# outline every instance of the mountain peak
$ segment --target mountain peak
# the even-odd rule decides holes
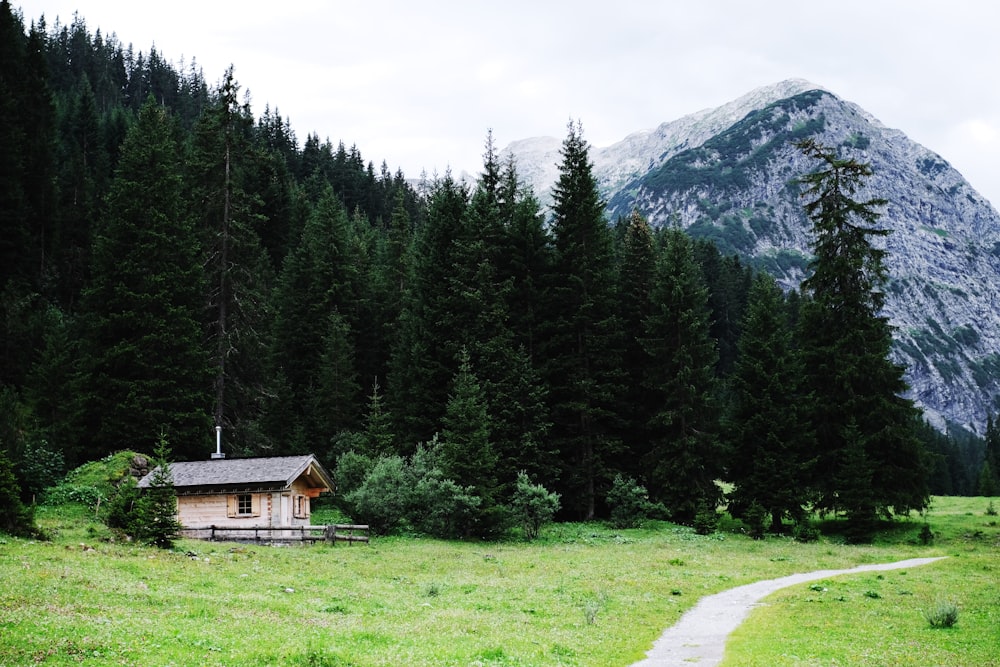
[[[609,220],[638,209],[652,225],[677,224],[696,237],[712,239],[725,255],[737,254],[750,264],[771,273],[785,286],[794,288],[810,269],[810,224],[803,211],[796,179],[816,167],[794,147],[794,142],[810,136],[870,164],[874,173],[866,188],[870,195],[888,200],[880,225],[895,232],[885,239],[889,274],[885,311],[896,331],[895,356],[908,367],[909,394],[939,426],[948,421],[981,432],[987,416],[1000,404],[1000,313],[996,312],[993,286],[1000,283],[1000,215],[943,158],[908,138],[902,131],[887,128],[865,110],[804,79],[790,79],[758,88],[720,107],[700,111],[630,135],[610,146],[590,150],[594,175],[608,204]],[[544,204],[551,201],[550,190],[558,175],[560,141],[549,137],[513,143],[506,151],[513,155],[521,176]]]

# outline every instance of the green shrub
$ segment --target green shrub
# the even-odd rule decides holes
[[[351,450],[341,455],[337,460],[334,476],[336,485],[335,503],[338,508],[350,515],[356,514],[356,509],[348,500],[353,492],[361,487],[366,477],[374,467],[375,461],[367,456]]]
[[[804,519],[795,524],[792,534],[795,541],[802,543],[816,542],[819,538],[820,534],[819,530],[813,526],[808,520]]]
[[[518,475],[515,492],[511,503],[514,520],[520,523],[526,539],[531,540],[538,538],[542,526],[551,521],[560,507],[560,498],[559,494],[547,491],[541,484],[532,484],[526,473],[522,471]]]
[[[4,450],[0,447],[0,532],[18,536],[30,537],[38,534],[38,529],[35,524],[33,508],[24,505],[21,501],[20,496],[21,490],[14,475],[13,467]]]
[[[78,503],[94,509],[102,502],[106,501],[106,495],[98,488],[93,486],[76,484],[64,481],[47,490],[45,494],[45,505],[56,506],[72,503]]]
[[[481,499],[474,494],[471,487],[462,487],[450,479],[444,479],[437,469],[431,474],[426,475],[416,481],[410,501],[409,515],[411,524],[418,530],[436,537],[447,538],[467,536],[475,531]]]
[[[755,501],[751,503],[744,513],[742,518],[747,527],[749,536],[753,539],[758,540],[763,539],[766,530],[769,524],[769,514],[765,508]]]
[[[407,473],[405,460],[399,456],[383,456],[377,460],[358,488],[346,494],[345,501],[353,508],[352,515],[355,519],[369,525],[371,531],[376,534],[389,534],[401,526],[406,512],[411,505],[409,496],[411,489]]]
[[[719,520],[719,515],[715,507],[704,501],[700,505],[699,509],[694,518],[693,527],[696,533],[700,535],[708,535],[714,532],[717,528]]]
[[[957,606],[954,602],[946,601],[939,601],[935,606],[930,609],[924,611],[924,616],[932,628],[951,628],[958,622],[959,611]]]
[[[646,520],[666,513],[662,506],[649,501],[647,489],[630,477],[624,477],[618,473],[614,479],[606,499],[610,509],[610,519],[613,526],[617,528],[633,528],[638,527]]]
[[[110,528],[135,537],[137,531],[135,511],[139,496],[139,490],[134,479],[120,485],[116,493],[103,505],[101,515],[102,521]]]

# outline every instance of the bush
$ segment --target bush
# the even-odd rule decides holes
[[[374,467],[375,461],[369,457],[351,450],[341,455],[337,460],[336,468],[334,472],[334,477],[336,485],[335,503],[337,507],[349,515],[355,515],[356,509],[349,500],[350,494],[361,487],[366,477]]]
[[[693,527],[696,533],[700,535],[708,535],[712,533],[717,529],[719,518],[718,513],[714,507],[709,505],[707,501],[702,501],[699,506],[699,509],[694,518]]]
[[[402,525],[405,514],[412,503],[410,499],[411,488],[404,458],[395,455],[380,457],[376,462],[359,487],[346,495],[345,500],[353,509],[352,515],[355,519],[369,525],[371,531],[376,534],[389,534]]]
[[[526,473],[522,471],[518,476],[516,486],[511,505],[514,520],[520,523],[526,539],[531,540],[538,538],[542,526],[550,522],[560,507],[560,494],[548,491],[541,485],[532,484]]]
[[[13,472],[13,467],[4,450],[0,447],[0,532],[16,536],[30,537],[37,536],[39,532],[34,520],[33,508],[23,505],[20,498],[21,490],[18,485]]]
[[[924,616],[932,628],[951,628],[958,622],[959,611],[957,605],[952,602],[943,601],[937,603],[933,608],[924,611]]]
[[[134,481],[149,471],[149,461],[145,456],[129,451],[120,451],[96,461],[88,462],[69,472],[61,482],[45,491],[44,500],[45,505],[54,506],[69,503],[79,503],[94,509],[115,496],[119,486],[130,478]]]
[[[436,537],[447,538],[466,536],[474,531],[478,511],[482,500],[474,494],[471,487],[461,487],[452,480],[442,478],[440,471],[435,470],[433,474],[429,474],[416,481],[413,491],[409,513],[412,525],[418,530]]]
[[[743,520],[747,527],[749,536],[753,539],[758,540],[763,539],[766,530],[769,524],[769,514],[765,508],[756,502],[752,502],[743,514]]]
[[[630,477],[626,478],[619,474],[614,479],[607,496],[607,502],[610,508],[610,517],[612,525],[617,528],[636,528],[654,512],[654,505],[649,501],[647,489]]]
[[[801,543],[808,543],[818,541],[820,534],[819,530],[811,525],[807,519],[803,519],[795,523],[792,534],[794,540]]]
[[[135,479],[125,481],[120,485],[116,493],[105,503],[102,513],[102,520],[109,528],[120,531],[128,535],[135,536],[137,531],[135,511],[139,496],[139,491]]]
[[[107,498],[101,490],[94,486],[82,485],[64,481],[45,491],[45,505],[55,506],[73,503],[81,504],[94,509]]]

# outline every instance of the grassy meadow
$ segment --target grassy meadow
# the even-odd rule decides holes
[[[637,530],[615,530],[602,524],[560,524],[547,527],[538,542],[454,542],[408,537],[376,538],[369,544],[278,547],[182,540],[172,552],[115,541],[83,506],[39,507],[38,523],[54,537],[47,543],[0,536],[0,665],[512,665],[626,666],[641,659],[659,634],[702,596],[749,582],[800,572],[939,555],[949,558],[920,568],[848,576],[786,589],[771,596],[732,637],[725,665],[1000,665],[1000,591],[997,587],[1000,529],[984,498],[936,498],[928,518],[936,536],[930,545],[920,544],[921,518],[898,522],[870,546],[843,545],[833,533],[807,545],[776,537],[754,542],[725,522],[715,535],[701,536],[686,528],[659,522]],[[954,602],[961,616],[953,628],[931,628],[923,613],[942,601]]]

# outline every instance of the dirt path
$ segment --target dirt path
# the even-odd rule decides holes
[[[745,585],[702,598],[695,607],[686,612],[676,624],[666,630],[647,653],[647,658],[636,663],[631,667],[711,667],[719,664],[723,657],[725,644],[729,634],[742,623],[753,607],[763,598],[784,587],[840,575],[871,571],[899,569],[920,566],[941,558],[916,558],[893,563],[864,565],[849,569],[818,571],[792,575]]]

